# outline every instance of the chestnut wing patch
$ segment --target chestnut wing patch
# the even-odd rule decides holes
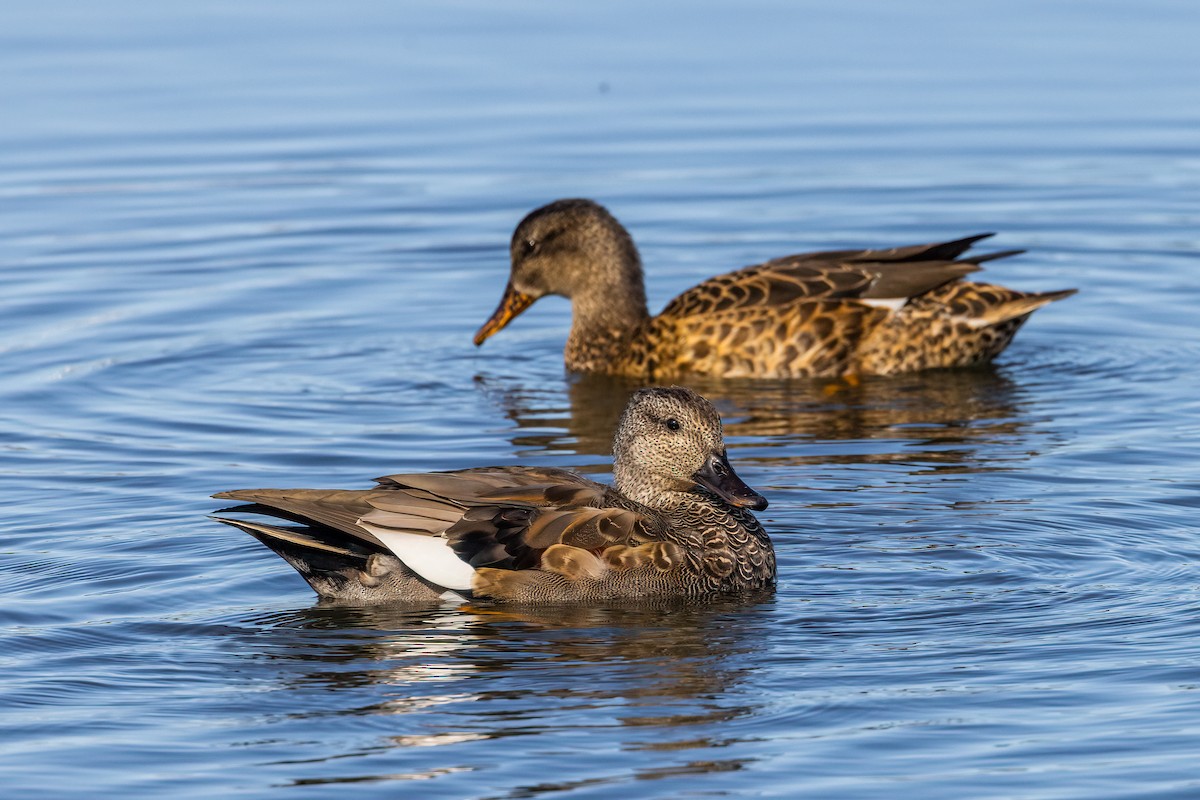
[[[378,481],[395,491],[374,493],[369,500],[375,510],[363,519],[379,527],[429,531],[437,522],[448,521],[439,530],[456,554],[472,567],[517,570],[540,568],[545,553],[559,545],[595,552],[630,541],[641,527],[642,514],[622,508],[604,507],[606,487],[567,471],[536,468],[494,468],[459,472],[388,476]]]

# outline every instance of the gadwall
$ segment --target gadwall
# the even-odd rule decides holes
[[[215,516],[255,537],[294,567],[321,597],[364,603],[470,598],[539,603],[642,597],[701,597],[752,591],[773,586],[777,569],[771,541],[751,511],[764,510],[768,502],[738,478],[727,458],[719,415],[706,399],[684,387],[642,389],[633,395],[620,420],[613,442],[613,488],[590,480],[574,472],[555,468],[497,467],[383,477],[371,490],[258,489],[221,492],[213,497],[249,503],[222,511],[274,516],[270,523]]]
[[[629,233],[604,207],[589,199],[564,199],[534,210],[519,223],[511,239],[511,277],[496,311],[474,336],[479,346],[539,298],[554,294],[572,301],[573,321],[563,354],[568,370],[630,376],[654,380],[690,375],[775,378],[880,375],[987,363],[1003,350],[1029,315],[1041,306],[1075,293],[1074,289],[1033,294],[961,279],[984,262],[1023,251],[1007,251],[960,258],[972,244],[993,234],[983,234],[949,242],[875,250],[816,252],[783,257],[709,279],[676,297],[654,318],[648,314],[640,256]]]

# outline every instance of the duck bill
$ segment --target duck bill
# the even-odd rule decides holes
[[[759,511],[766,509],[768,505],[767,500],[744,483],[732,468],[725,452],[712,454],[701,469],[691,477],[697,484],[715,494],[734,506]]]
[[[492,316],[477,332],[474,337],[474,342],[476,346],[482,345],[485,340],[503,328],[532,304],[536,298],[516,290],[510,281],[506,287],[499,304]]]

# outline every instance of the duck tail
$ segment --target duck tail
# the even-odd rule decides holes
[[[859,349],[860,367],[865,373],[886,374],[936,368],[969,367],[987,363],[1004,350],[1029,316],[1040,307],[1075,294],[1075,289],[1029,293],[983,283],[960,282],[949,284],[916,298],[893,314],[868,335]]]
[[[1014,293],[1002,302],[988,307],[977,318],[978,323],[989,326],[999,325],[1012,320],[1025,317],[1045,305],[1065,298],[1075,294],[1078,289],[1067,289],[1057,291],[1026,293]]]
[[[293,567],[322,599],[363,604],[390,602],[436,602],[443,599],[441,590],[431,586],[416,575],[392,554],[385,552],[369,552],[357,546],[343,546],[322,540],[315,529],[294,527],[242,520],[215,515],[210,518],[248,533]],[[245,507],[225,511],[246,511]]]

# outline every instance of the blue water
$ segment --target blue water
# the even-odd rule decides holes
[[[9,4],[0,33],[0,373],[0,780],[5,796],[560,798],[657,797],[974,798],[1190,798],[1200,796],[1200,374],[1200,50],[1200,9],[1190,2],[814,2],[537,4],[102,1]],[[578,468],[606,478],[608,437],[629,385],[563,374],[567,303],[547,299],[478,351],[469,339],[500,297],[511,228],[530,208],[560,196],[592,196],[609,206],[640,242],[654,308],[704,276],[793,251],[933,241],[995,229],[995,247],[1030,251],[989,267],[995,281],[1030,291],[1080,287],[1080,295],[1038,312],[992,370],[866,380],[858,387],[768,382],[697,383],[721,408],[738,472],[772,501],[763,516],[781,557],[779,591],[761,602],[644,609],[340,608],[322,607],[292,570],[247,536],[207,520],[214,490],[255,486],[355,487],[390,472],[520,463]]]

